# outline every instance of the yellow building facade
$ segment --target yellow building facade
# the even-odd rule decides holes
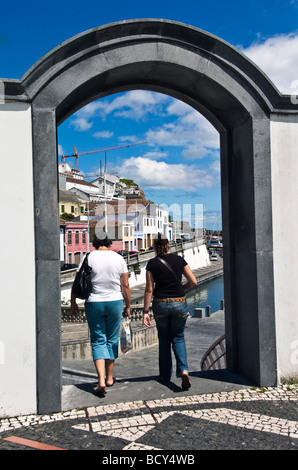
[[[73,215],[74,217],[78,217],[80,214],[84,214],[86,211],[87,202],[85,202],[77,196],[69,191],[63,190],[59,190],[59,214],[60,218],[65,213]]]

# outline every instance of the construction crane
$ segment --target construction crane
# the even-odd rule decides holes
[[[71,158],[75,157],[76,161],[76,169],[78,172],[78,158],[79,156],[91,154],[100,152],[104,152],[117,149],[129,147],[144,144],[148,143],[145,141],[135,143],[118,145],[118,146],[109,147],[101,149],[95,150],[91,150],[87,152],[78,153],[76,148],[74,145],[74,154],[72,155],[66,156],[68,155],[62,155],[61,157],[61,161],[64,162],[66,158]]]

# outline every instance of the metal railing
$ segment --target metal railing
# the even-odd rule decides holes
[[[87,321],[84,306],[79,307],[79,311],[77,316],[72,316],[70,312],[70,306],[61,306],[61,319],[62,323],[86,323]],[[132,323],[132,327],[136,327],[143,323],[143,306],[141,305],[136,306],[132,304],[130,311],[131,316],[130,318]],[[151,307],[149,310],[149,315],[152,323],[153,321],[153,313]]]
[[[214,342],[212,346],[207,350],[203,357],[201,361],[201,371],[217,370],[226,368],[226,354],[225,335],[222,335],[218,340]]]
[[[135,254],[130,255],[128,254],[124,256],[124,260],[125,259],[129,267],[132,267],[138,263],[147,261],[156,255],[155,250],[148,250],[144,252],[138,252]],[[171,246],[171,252],[176,253],[182,251],[186,249],[194,248],[204,244],[205,240],[202,238],[198,238],[189,241],[173,243]],[[66,282],[73,281],[76,273],[77,268],[73,268],[68,270],[60,272],[62,283]]]

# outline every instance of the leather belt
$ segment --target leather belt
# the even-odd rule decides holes
[[[165,303],[170,302],[184,302],[186,299],[185,295],[184,297],[167,298],[154,298],[153,301],[157,302],[161,302]]]

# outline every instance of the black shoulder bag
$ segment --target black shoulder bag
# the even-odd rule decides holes
[[[84,299],[88,299],[92,289],[91,277],[91,273],[92,269],[88,264],[88,258],[89,252],[85,257],[78,273],[77,274],[73,284],[72,291],[76,298]]]

